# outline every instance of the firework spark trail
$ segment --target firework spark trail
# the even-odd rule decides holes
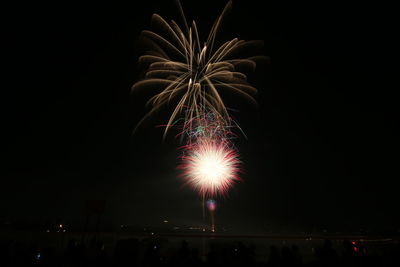
[[[263,59],[263,57],[240,58],[235,55],[242,51],[260,45],[258,41],[246,41],[235,38],[217,47],[215,40],[223,19],[232,6],[232,1],[228,1],[220,16],[215,21],[205,42],[201,44],[195,20],[189,27],[179,0],[177,2],[184,24],[183,30],[175,21],[168,22],[155,13],[152,17],[152,25],[160,31],[142,31],[142,37],[151,45],[151,50],[139,58],[139,63],[143,64],[146,70],[144,79],[134,84],[132,88],[133,92],[150,88],[159,90],[145,105],[151,107],[149,111],[138,124],[136,128],[140,126],[142,122],[173,101],[177,103],[173,110],[165,127],[164,138],[171,127],[181,128],[178,135],[186,144],[183,148],[182,164],[179,166],[187,183],[194,187],[203,196],[223,195],[240,179],[238,175],[240,164],[239,155],[231,140],[237,136],[233,132],[233,128],[241,129],[231,117],[220,94],[224,91],[236,94],[256,105],[254,97],[258,90],[247,82],[247,76],[239,70],[247,69],[254,70],[258,59]]]
[[[146,105],[152,106],[150,110],[138,125],[165,105],[177,99],[178,103],[172,113],[165,129],[164,137],[179,115],[185,110],[190,110],[184,114],[186,122],[203,113],[205,109],[214,113],[226,120],[225,125],[230,122],[228,112],[219,92],[226,90],[240,95],[255,104],[254,96],[257,90],[247,82],[247,76],[236,69],[244,66],[253,70],[256,65],[256,60],[261,57],[252,57],[244,59],[234,57],[235,52],[257,45],[257,41],[248,41],[233,39],[222,44],[219,48],[215,49],[215,38],[225,15],[231,8],[232,4],[230,0],[214,24],[205,43],[201,44],[195,21],[189,28],[182,11],[181,11],[185,26],[185,30],[181,29],[175,21],[167,22],[155,13],[152,18],[152,25],[160,27],[162,34],[146,30],[142,32],[142,37],[150,43],[153,49],[139,58],[139,62],[145,65],[147,69],[144,80],[138,82],[131,88],[135,91],[145,88],[161,88],[161,92],[152,97]]]
[[[176,137],[181,137],[182,141],[185,137],[188,144],[196,143],[199,138],[203,138],[223,140],[229,140],[233,139],[237,137],[233,130],[235,122],[230,122],[233,120],[230,118],[224,119],[218,114],[211,112],[207,112],[204,107],[204,112],[197,116],[193,117],[189,120],[185,121],[184,119],[180,120],[183,122],[177,121],[173,123],[176,127],[180,129],[180,133],[177,134]],[[241,127],[236,127],[239,129]]]

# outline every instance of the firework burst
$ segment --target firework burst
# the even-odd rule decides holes
[[[225,15],[231,8],[233,2],[229,1],[221,14],[215,22],[205,42],[201,44],[195,20],[189,28],[183,12],[181,12],[184,23],[184,29],[181,29],[175,21],[168,22],[155,13],[152,18],[152,24],[160,29],[161,33],[146,30],[142,32],[142,36],[153,49],[139,58],[139,62],[143,64],[147,70],[144,79],[136,83],[131,89],[135,91],[146,88],[161,90],[146,103],[152,108],[138,125],[144,120],[169,103],[173,100],[178,101],[165,128],[164,137],[171,126],[175,125],[176,119],[184,112],[184,118],[186,122],[207,112],[212,112],[224,120],[224,124],[229,125],[231,121],[219,91],[227,90],[243,97],[255,104],[254,96],[257,90],[248,83],[246,75],[237,69],[254,69],[256,65],[256,60],[262,57],[236,58],[235,54],[239,51],[259,45],[259,41],[248,41],[233,39],[216,48],[215,38]],[[186,125],[191,128],[191,123]],[[178,0],[180,10],[182,10]]]
[[[197,143],[187,146],[185,149],[185,154],[182,158],[182,164],[178,167],[183,171],[183,176],[187,184],[189,184],[203,196],[226,195],[228,189],[232,187],[236,182],[240,180],[238,174],[240,163],[239,156],[235,149],[229,147],[228,143],[220,140],[201,139]]]

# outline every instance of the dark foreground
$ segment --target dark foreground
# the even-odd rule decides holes
[[[400,266],[400,247],[399,240],[391,238],[331,237],[286,237],[211,235],[191,235],[187,234],[175,235],[165,235],[157,234],[141,235],[114,233],[91,234],[69,233],[46,233],[20,232],[18,233],[3,233],[0,237],[0,266],[169,266],[293,266]]]

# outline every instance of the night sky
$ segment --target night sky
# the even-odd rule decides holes
[[[398,143],[396,86],[390,82],[395,73],[393,58],[395,32],[391,16],[380,6],[274,6],[257,1],[236,0],[219,38],[226,40],[234,38],[265,40],[263,54],[270,57],[269,63],[261,63],[256,71],[248,75],[250,83],[259,88],[258,109],[248,105],[243,99],[227,96],[228,107],[239,110],[234,115],[248,137],[240,136],[236,141],[244,165],[243,182],[234,187],[226,199],[218,200],[217,224],[238,229],[294,231],[325,228],[334,231],[351,229],[390,230],[399,228],[398,195]],[[156,12],[167,19],[180,20],[173,0],[148,1],[138,4],[111,6],[99,2],[89,7],[71,4],[17,6],[7,7],[2,39],[2,135],[3,167],[1,171],[0,202],[0,221],[40,223],[62,220],[72,225],[82,225],[85,218],[83,210],[86,200],[103,198],[106,202],[102,225],[106,227],[120,224],[156,225],[165,219],[178,223],[195,224],[202,222],[200,198],[190,188],[182,186],[177,169],[180,142],[171,135],[163,142],[161,128],[155,127],[167,120],[168,114],[163,112],[148,121],[133,135],[133,129],[145,112],[144,104],[152,92],[130,95],[130,88],[143,72],[136,60],[144,51],[139,39],[140,30],[150,29],[151,14]],[[226,1],[186,1],[182,0],[188,20],[195,19],[204,37]]]

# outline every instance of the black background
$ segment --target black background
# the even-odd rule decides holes
[[[264,53],[271,58],[269,64],[261,63],[255,73],[249,74],[249,81],[259,89],[258,109],[248,105],[241,99],[227,97],[231,107],[239,110],[235,116],[247,135],[236,140],[244,165],[243,183],[238,184],[225,199],[218,200],[219,206],[217,217],[219,224],[237,229],[296,231],[302,229],[326,229],[333,231],[366,229],[372,231],[397,230],[399,223],[397,188],[398,170],[396,164],[398,159],[396,86],[392,82],[395,75],[394,42],[396,32],[390,7],[363,4],[354,6],[334,4],[316,5],[276,6],[260,1],[242,1],[236,0],[223,28],[220,38],[260,39],[265,41]],[[140,30],[150,29],[151,13],[157,13],[167,19],[180,20],[173,1],[134,1],[129,5],[113,5],[97,3],[90,7],[70,3],[60,4],[21,4],[5,8],[2,39],[2,129],[3,164],[0,191],[0,220],[29,223],[47,223],[59,220],[78,227],[84,223],[84,202],[89,199],[103,199],[107,202],[102,224],[104,228],[119,224],[156,225],[165,219],[175,222],[191,224],[201,222],[201,203],[195,192],[183,186],[177,171],[179,142],[172,136],[162,141],[162,129],[156,127],[167,119],[167,113],[148,120],[133,136],[132,130],[145,113],[144,102],[151,92],[131,96],[130,89],[142,72],[136,60],[143,51],[139,41]],[[195,19],[204,37],[226,1],[181,1],[188,20]]]

